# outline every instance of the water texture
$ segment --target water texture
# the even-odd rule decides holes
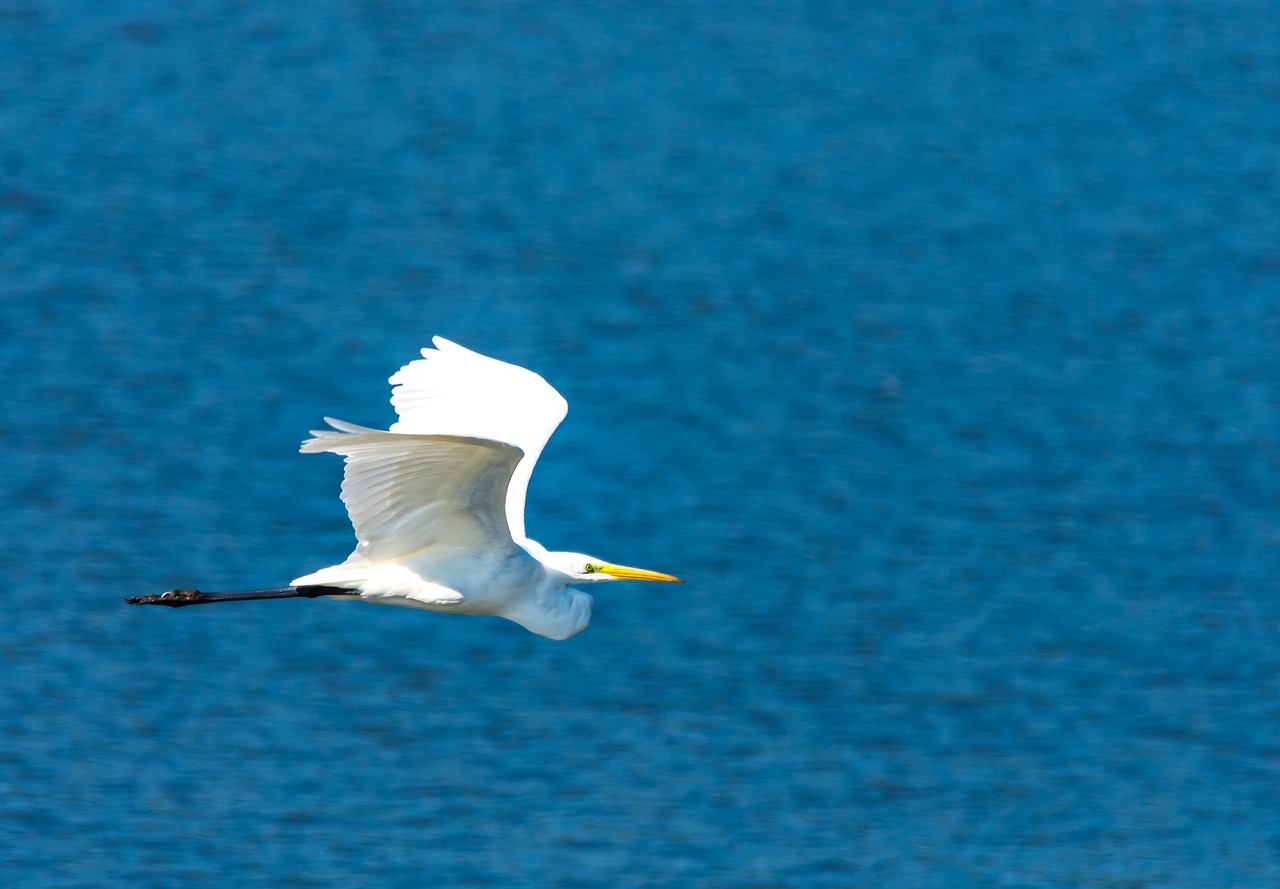
[[[64,3],[0,3],[0,532],[6,544],[0,655],[0,874],[21,886],[1266,887],[1280,885],[1280,164],[1280,20],[1266,3],[717,4]],[[269,602],[174,610],[126,608],[120,598],[188,585],[213,590],[275,585],[346,556],[352,536],[337,495],[340,461],[294,451],[324,414],[377,426],[391,422],[386,377],[437,333],[544,373],[571,405],[531,485],[529,530],[546,544],[683,575],[688,584],[601,587],[589,631],[555,644],[508,623],[331,602]]]

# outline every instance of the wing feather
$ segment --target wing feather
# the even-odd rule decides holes
[[[524,518],[526,493],[533,466],[553,432],[567,414],[567,401],[539,375],[524,368],[478,354],[441,337],[433,337],[434,348],[423,348],[421,358],[404,366],[388,380],[394,385],[391,402],[400,418],[390,429],[395,433],[460,436],[510,444],[524,453],[512,475],[506,489],[507,528],[517,541],[526,541]]]
[[[359,541],[357,551],[375,562],[399,559],[434,545],[480,548],[511,548],[512,540],[505,509],[509,482],[524,453],[508,443],[467,436],[380,431],[326,418],[333,430],[315,430],[300,448],[303,453],[334,452],[346,457],[341,494]]]

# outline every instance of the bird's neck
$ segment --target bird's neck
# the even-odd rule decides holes
[[[534,594],[520,601],[502,615],[533,632],[553,639],[564,640],[580,632],[590,623],[593,601],[590,595],[564,583],[564,575],[549,568],[546,581],[538,586]]]

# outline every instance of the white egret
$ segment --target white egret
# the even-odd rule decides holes
[[[345,456],[345,470],[341,493],[359,543],[343,563],[296,578],[289,587],[229,592],[176,591],[125,600],[131,603],[179,606],[216,602],[282,598],[348,598],[457,614],[502,616],[548,638],[565,639],[583,630],[590,621],[593,599],[576,585],[618,580],[681,581],[671,575],[618,565],[576,552],[550,552],[524,534],[525,494],[535,461],[568,410],[566,400],[539,375],[435,337],[433,345],[388,379],[393,386],[391,402],[400,419],[385,432],[326,417],[330,430],[316,430],[301,444],[301,453],[331,452]]]

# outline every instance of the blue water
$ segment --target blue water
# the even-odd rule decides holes
[[[66,4],[34,0],[0,8],[0,530],[5,546],[0,656],[0,873],[18,886],[1266,887],[1280,885],[1280,27],[1271,3],[523,4],[274,3]],[[126,608],[120,598],[189,585],[211,590],[273,585],[345,557],[353,539],[337,495],[340,461],[295,453],[324,414],[378,426],[392,421],[385,379],[435,333],[540,371],[567,396],[571,410],[532,481],[529,528],[545,544],[683,575],[685,586],[602,588],[591,628],[557,644],[505,622],[329,602],[272,602],[177,610]]]

